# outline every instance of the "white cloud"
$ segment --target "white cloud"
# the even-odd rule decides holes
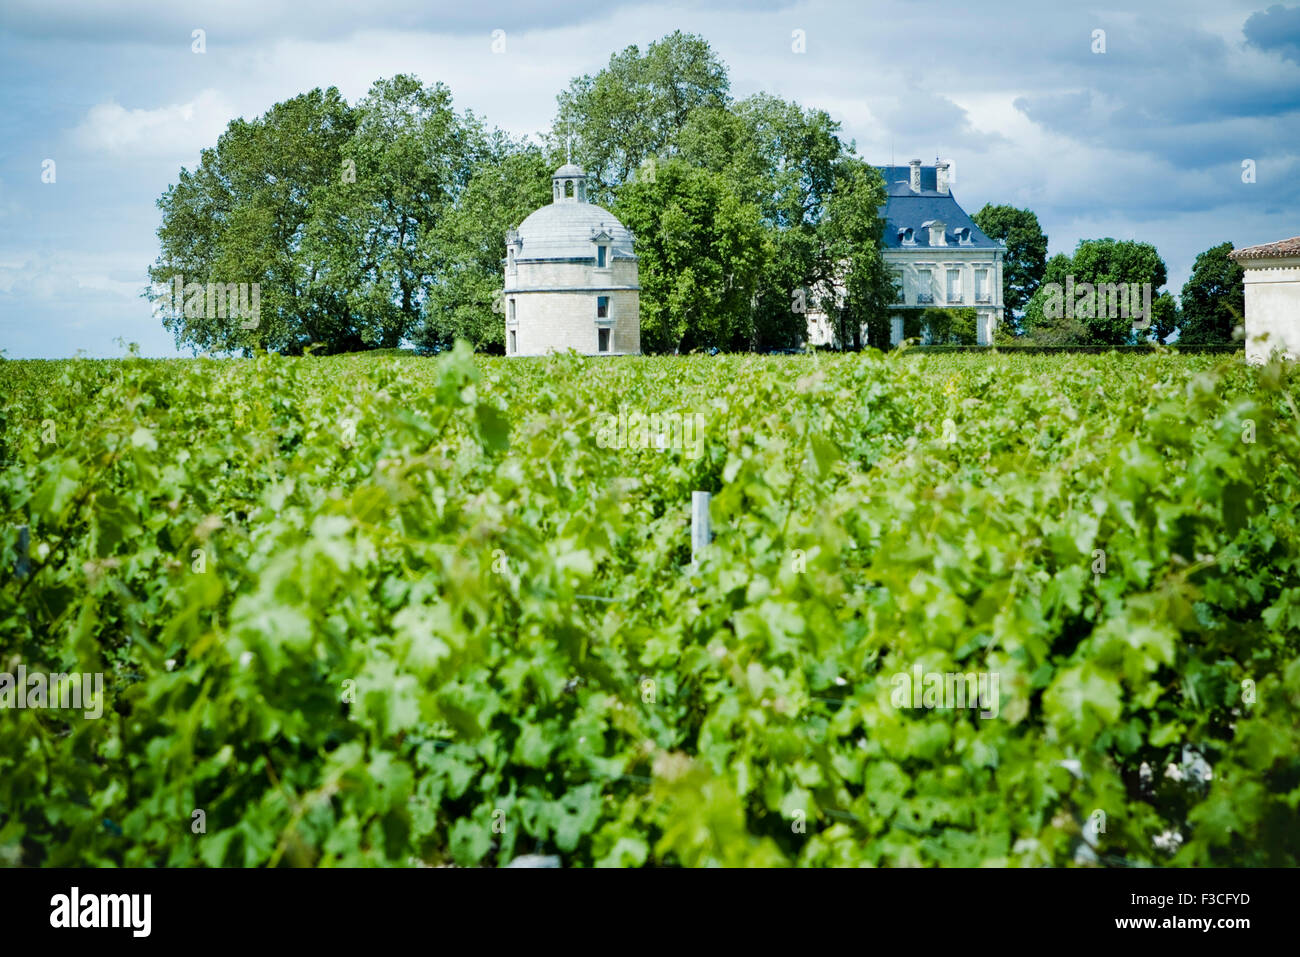
[[[229,101],[221,92],[209,89],[201,92],[189,102],[153,108],[126,108],[113,99],[93,106],[73,132],[73,140],[79,148],[92,152],[133,157],[163,157],[190,156],[202,148],[213,144],[236,113]]]

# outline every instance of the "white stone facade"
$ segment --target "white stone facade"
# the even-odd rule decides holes
[[[1234,251],[1230,256],[1244,268],[1246,355],[1248,362],[1259,363],[1265,361],[1274,350],[1280,350],[1285,357],[1292,359],[1300,358],[1300,236],[1288,240]]]
[[[507,356],[530,356],[572,349],[586,355],[640,354],[638,269],[631,233],[607,210],[586,201],[585,172],[568,163],[553,174],[553,200],[507,234],[503,297]]]
[[[893,273],[901,295],[894,307],[921,308],[930,307],[949,308],[966,307],[975,309],[977,319],[977,338],[980,345],[992,345],[994,331],[1003,318],[1003,249],[947,247],[932,247],[921,249],[886,249],[882,256]],[[891,316],[891,346],[901,342],[903,319],[901,312]]]

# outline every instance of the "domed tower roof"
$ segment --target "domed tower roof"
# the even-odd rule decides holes
[[[596,241],[608,243],[612,259],[635,259],[632,235],[614,215],[606,209],[586,201],[586,172],[576,164],[566,163],[553,173],[552,203],[531,213],[508,238],[516,244],[516,261],[591,259]]]

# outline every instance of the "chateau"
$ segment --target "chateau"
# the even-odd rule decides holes
[[[1002,275],[1005,246],[983,234],[950,193],[949,163],[937,161],[934,166],[925,166],[916,158],[906,166],[887,166],[878,168],[885,182],[887,200],[880,213],[886,224],[882,242],[884,260],[892,270],[898,295],[891,317],[890,345],[896,345],[904,339],[905,314],[931,307],[970,307],[976,311],[978,344],[991,344],[994,330],[1003,317]],[[836,334],[831,319],[821,312],[809,312],[809,341],[815,345],[831,344]],[[922,340],[928,341],[928,330],[921,329]]]
[[[640,354],[638,267],[631,234],[610,211],[587,201],[586,173],[578,166],[567,162],[552,175],[552,202],[527,216],[517,229],[507,232],[503,298],[507,356],[525,356],[572,349],[586,355]]]

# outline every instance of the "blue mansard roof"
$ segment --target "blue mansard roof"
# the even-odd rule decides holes
[[[937,221],[945,224],[945,237],[949,247],[997,249],[1002,246],[982,232],[962,209],[950,193],[941,195],[936,188],[936,166],[921,166],[920,192],[913,192],[910,187],[910,167],[904,165],[878,167],[886,185],[887,201],[880,213],[886,221],[883,243],[885,248],[897,249],[928,248],[930,244],[929,223]],[[959,242],[958,229],[969,229],[969,242]],[[910,227],[914,243],[905,245],[903,231]]]

